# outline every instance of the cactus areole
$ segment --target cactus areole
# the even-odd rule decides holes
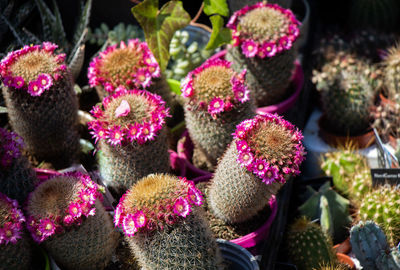
[[[246,120],[238,125],[234,134],[234,141],[239,154],[237,160],[241,167],[244,167],[262,180],[265,184],[270,184],[277,181],[284,183],[287,176],[300,174],[299,167],[304,159],[305,151],[301,141],[303,137],[300,131],[293,125],[276,114],[267,114],[265,115],[259,115],[252,119]]]
[[[233,46],[240,46],[243,54],[248,58],[257,57],[261,58],[272,57],[284,51],[290,50],[300,33],[299,28],[300,23],[295,17],[291,10],[283,8],[275,4],[271,4],[260,2],[251,6],[246,6],[233,14],[228,22],[227,27],[232,29]]]
[[[18,209],[18,205],[17,201],[11,199],[4,195],[5,194],[0,193],[0,245],[16,244],[19,238],[21,238],[21,234],[23,229],[23,222],[25,222],[25,218],[21,210]]]

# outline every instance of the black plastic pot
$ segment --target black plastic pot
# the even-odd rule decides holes
[[[217,239],[217,242],[222,254],[224,261],[227,265],[227,270],[258,270],[260,269],[257,261],[255,257],[248,251],[244,248],[236,244],[226,240],[222,239]]]

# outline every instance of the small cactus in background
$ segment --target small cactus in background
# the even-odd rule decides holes
[[[314,223],[311,223],[307,218],[299,218],[291,224],[286,234],[286,240],[287,250],[290,260],[297,266],[299,270],[319,269],[318,267],[322,264],[335,264],[336,260],[331,241],[327,235],[322,231],[320,226]]]
[[[3,82],[3,94],[5,99],[11,126],[24,140],[28,152],[41,160],[51,161],[56,168],[67,167],[76,160],[79,153],[79,134],[77,129],[78,123],[78,102],[74,90],[70,72],[64,62],[66,54],[56,54],[57,45],[45,41],[42,45],[26,46],[19,50],[10,53],[0,62],[0,75]]]
[[[343,52],[337,54],[335,58],[323,66],[321,71],[313,71],[313,81],[316,85],[317,90],[321,91],[322,107],[326,118],[322,126],[326,127],[335,128],[331,131],[339,135],[347,136],[358,135],[369,128],[371,120],[370,113],[370,109],[373,104],[375,93],[375,78],[376,74],[373,67],[362,61],[357,59],[353,55]]]
[[[332,263],[328,263],[330,264],[323,264],[318,267],[311,269],[314,270],[348,270],[351,268],[348,265],[344,264]]]
[[[125,24],[121,22],[111,29],[110,29],[108,25],[102,22],[99,27],[92,30],[89,27],[88,36],[88,42],[95,45],[102,46],[108,42],[112,44],[116,44],[122,41],[126,43],[131,39],[135,39],[144,40],[144,35],[142,31],[139,26],[130,24]]]
[[[360,222],[351,228],[350,233],[350,240],[352,247],[352,251],[360,262],[363,269],[374,270],[393,270],[400,269],[400,251],[396,248],[391,249],[384,233],[380,227],[374,222],[369,220],[365,222]]]
[[[377,129],[378,133],[387,140],[391,136],[395,138],[400,138],[400,92],[392,96],[394,103],[385,104],[381,104],[373,110],[371,111],[371,115],[375,120],[372,126]]]
[[[239,74],[235,73],[230,67],[230,62],[218,59],[206,61],[203,65],[189,73],[182,84],[182,95],[185,99],[185,106],[184,104],[186,126],[190,136],[196,148],[202,152],[206,156],[212,167],[216,165],[217,159],[221,156],[232,139],[231,135],[234,131],[237,124],[255,115],[254,106],[250,99],[250,93],[244,81],[246,71],[244,70]]]
[[[388,49],[388,53],[385,58],[384,63],[385,68],[384,70],[385,84],[388,98],[392,100],[396,100],[395,98],[396,94],[400,96],[400,45],[398,44]],[[400,97],[397,97],[397,99],[400,103]]]
[[[0,253],[1,269],[22,269],[20,270],[30,269],[32,254],[32,250],[29,237],[24,231],[23,221],[25,223],[25,218],[22,212],[18,207],[17,201],[11,199],[0,193]]]
[[[397,187],[393,187],[389,185],[384,185],[372,190],[364,196],[363,200],[361,201],[358,213],[359,218],[363,221],[372,220],[378,224],[383,230],[388,238],[389,243],[393,245],[398,243],[400,239],[400,192]]]
[[[165,127],[165,118],[169,116],[168,111],[165,107],[165,103],[158,95],[152,94],[144,90],[127,90],[120,86],[119,90],[114,94],[105,98],[102,103],[102,106],[98,105],[93,108],[91,112],[96,119],[89,123],[89,128],[96,142],[100,141],[100,147],[101,153],[99,162],[100,172],[108,186],[114,189],[118,196],[120,196],[139,179],[151,173],[161,172],[169,172],[169,156],[167,146],[167,137]]]
[[[0,128],[0,192],[11,198],[17,200],[21,206],[25,201],[28,195],[34,188],[37,181],[35,172],[30,166],[28,161],[21,153],[23,146],[24,146],[23,139],[13,132],[8,132],[7,130]]]
[[[27,203],[27,227],[35,241],[42,244],[49,254],[54,258],[58,265],[64,269],[104,269],[110,260],[118,242],[118,234],[114,231],[111,218],[99,200],[102,196],[100,192],[102,188],[92,181],[89,176],[78,172],[72,172],[60,176],[56,176],[42,183],[31,193]]]
[[[252,119],[246,120],[238,125],[234,134],[234,139],[221,159],[217,167],[209,189],[208,205],[215,216],[229,223],[237,223],[250,219],[266,206],[271,198],[275,195],[289,177],[300,173],[299,167],[304,159],[304,148],[301,142],[303,136],[297,128],[279,116],[270,114],[259,115]]]
[[[370,169],[369,167],[363,167],[363,168],[352,175],[350,179],[352,179],[349,191],[349,198],[357,205],[361,202],[366,194],[371,190],[372,186],[372,179]]]
[[[193,182],[188,181],[184,178],[178,178],[174,176],[162,174],[152,174],[138,181],[121,199],[115,211],[114,224],[122,228],[129,244],[142,269],[220,269],[221,260],[217,244],[210,231],[202,209],[198,206],[202,205],[203,198],[201,192],[194,186]]]
[[[297,39],[299,35],[299,27],[300,23],[290,10],[282,8],[275,4],[269,4],[260,2],[254,5],[247,6],[236,12],[232,15],[227,25],[232,31],[233,47],[229,49],[226,58],[233,63],[233,68],[238,71],[246,67],[247,71],[246,79],[252,92],[253,90],[257,106],[275,104],[283,100],[289,94],[288,89],[295,66],[295,61],[297,53],[294,43]]]

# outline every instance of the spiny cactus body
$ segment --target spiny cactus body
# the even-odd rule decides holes
[[[400,92],[392,96],[393,100],[387,104],[382,103],[377,107],[371,111],[371,115],[375,120],[372,126],[377,129],[378,133],[387,140],[392,136],[392,137],[396,138],[400,138]]]
[[[71,76],[69,71],[64,63],[65,54],[54,54],[57,45],[46,42],[40,45],[28,46],[8,54],[0,63],[0,74],[3,81],[3,93],[8,111],[10,122],[13,128],[24,140],[28,151],[39,159],[52,162],[55,167],[60,168],[67,167],[76,160],[79,152],[79,136],[77,128],[78,122],[78,104]]]
[[[387,92],[388,97],[393,100],[395,95],[400,95],[400,74],[399,76],[400,70],[400,45],[397,45],[392,47],[388,49],[388,54],[385,59],[384,63],[385,67],[384,73],[385,79],[385,84]]]
[[[287,233],[287,238],[286,242],[290,259],[295,263],[299,270],[307,270],[317,268],[322,264],[335,263],[335,258],[332,246],[331,240],[324,234],[319,225],[312,223],[305,218],[299,218],[290,227]]]
[[[277,103],[283,100],[287,95],[287,89],[289,85],[295,65],[294,63],[297,53],[293,45],[299,35],[299,26],[300,24],[290,10],[282,8],[275,4],[267,4],[262,1],[254,5],[247,6],[236,12],[232,15],[227,25],[232,30],[233,46],[228,52],[226,56],[227,60],[232,61],[234,70],[246,68],[248,72],[246,78],[246,80],[254,93],[257,105],[268,105]]]
[[[301,143],[302,135],[297,128],[277,115],[268,114],[263,116],[257,116],[252,119],[246,120],[237,126],[233,140],[218,165],[211,183],[209,190],[208,205],[215,216],[229,223],[237,223],[250,219],[266,206],[271,198],[281,187],[289,177],[300,173],[299,166],[303,160],[304,148]]]
[[[1,193],[0,194],[0,260],[1,262],[0,269],[22,269],[20,270],[30,269],[32,254],[32,249],[29,237],[24,231],[23,222],[25,222],[25,218],[22,212],[18,207],[18,203]]]
[[[102,189],[88,177],[90,176],[77,172],[73,172],[52,178],[39,185],[31,194],[27,204],[27,212],[29,216],[27,222],[28,228],[35,241],[42,244],[49,254],[54,258],[58,265],[64,269],[104,269],[107,265],[118,243],[118,234],[114,231],[111,218],[99,200],[102,195],[98,192]]]
[[[151,173],[161,173],[169,171],[169,159],[165,127],[165,119],[168,115],[168,109],[165,108],[165,103],[158,95],[152,94],[144,90],[127,90],[121,87],[118,92],[104,99],[102,105],[95,106],[91,112],[96,119],[88,124],[97,143],[100,139],[100,148],[101,152],[100,161],[100,171],[108,186],[114,189],[119,197],[132,185],[141,178]]]
[[[182,94],[185,98],[185,116],[186,126],[189,132],[191,138],[195,145],[206,157],[211,164],[215,166],[218,158],[222,155],[228,145],[232,140],[231,135],[237,124],[255,115],[253,103],[250,99],[249,92],[244,82],[245,70],[237,75],[230,67],[230,63],[224,60],[207,60],[202,66],[189,73],[182,85]]]
[[[204,214],[200,207],[203,199],[200,191],[190,182],[185,179],[167,175],[158,174],[147,176],[136,183],[121,199],[114,217],[114,225],[122,227],[128,242],[142,269],[220,269],[221,259],[217,245],[203,216]]]

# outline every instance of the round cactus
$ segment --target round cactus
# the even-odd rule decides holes
[[[154,174],[146,177],[137,182],[121,199],[116,209],[114,220],[114,224],[121,227],[133,252],[143,269],[220,269],[220,254],[215,240],[212,236],[204,216],[203,210],[199,207],[203,200],[201,192],[192,183],[183,178],[162,174]]]
[[[398,45],[397,45],[390,48],[384,62],[385,69],[384,72],[385,80],[385,84],[387,92],[388,98],[394,100],[394,95],[400,95],[400,74],[399,76],[400,70],[400,46]]]
[[[290,10],[284,9],[277,5],[261,2],[254,5],[247,6],[236,12],[232,15],[227,25],[232,31],[233,47],[228,49],[227,60],[232,61],[234,70],[247,69],[246,80],[254,93],[255,100],[257,105],[268,105],[277,103],[283,100],[288,94],[288,89],[295,66],[295,61],[297,52],[293,44],[297,39],[299,35],[299,26],[300,24]]]
[[[8,132],[7,130],[0,128],[0,139],[1,143],[0,148],[0,192],[13,199],[17,200],[22,205],[25,201],[28,195],[34,188],[37,181],[35,171],[31,168],[27,159],[21,155],[21,151],[24,145],[22,138],[13,132]]]
[[[289,177],[300,173],[299,167],[304,158],[304,148],[301,142],[303,137],[300,131],[291,124],[277,115],[268,114],[263,116],[257,116],[250,120],[246,120],[237,126],[234,136],[234,140],[228,148],[217,167],[209,189],[208,205],[215,216],[229,223],[238,223],[249,219],[255,215],[267,205],[273,194],[274,196]]]
[[[89,176],[78,172],[74,172],[54,177],[40,184],[30,195],[27,204],[27,227],[35,241],[42,244],[47,251],[54,259],[61,268],[66,269],[104,269],[107,265],[118,243],[118,233],[114,231],[111,218],[104,208],[99,199],[101,199],[101,188],[91,180]]]
[[[358,213],[359,218],[364,221],[368,220],[372,220],[378,224],[383,230],[388,238],[389,243],[393,245],[398,243],[400,239],[400,192],[398,188],[389,186],[388,184],[372,190],[365,195],[360,205]]]
[[[215,166],[218,158],[222,155],[228,145],[232,140],[231,134],[235,131],[235,126],[244,120],[252,117],[255,115],[253,103],[250,100],[249,91],[244,82],[245,70],[238,74],[231,69],[228,61],[218,59],[216,60],[208,60],[203,65],[189,73],[182,84],[182,94],[185,99],[185,116],[186,126],[195,145],[206,157],[211,164]]]
[[[32,250],[29,237],[24,231],[23,226],[23,222],[25,222],[25,218],[22,212],[18,207],[17,201],[11,199],[0,193],[0,253],[1,269],[22,269],[20,270],[30,269],[32,254]]]
[[[378,133],[383,136],[387,141],[391,136],[395,138],[400,138],[400,90],[399,93],[393,95],[394,103],[385,104],[381,104],[373,110],[371,111],[371,115],[375,120],[372,126],[377,129]]]
[[[105,178],[106,183],[110,187],[120,196],[133,184],[141,178],[151,173],[159,172],[161,173],[169,171],[169,156],[167,146],[167,140],[165,128],[165,119],[168,115],[169,110],[165,108],[165,103],[158,95],[152,94],[144,90],[127,90],[122,87],[116,93],[107,97],[102,101],[102,106],[98,105],[93,108],[91,112],[96,119],[88,124],[96,141],[100,141],[100,147],[101,153],[99,162],[101,175]]]
[[[287,242],[288,254],[291,260],[295,263],[299,270],[320,269],[318,267],[322,264],[336,264],[335,257],[331,241],[323,232],[320,226],[311,222],[305,218],[299,218],[290,227],[287,233]]]
[[[26,46],[19,50],[10,53],[0,62],[0,75],[3,82],[3,93],[12,127],[24,140],[28,151],[40,160],[51,161],[56,168],[67,167],[77,159],[80,149],[78,127],[78,103],[74,89],[71,75],[64,62],[65,54],[55,54],[57,45],[47,42],[40,45]]]
[[[344,264],[339,264],[332,263],[328,264],[323,264],[318,267],[311,269],[314,270],[348,270],[351,268],[348,265]]]

